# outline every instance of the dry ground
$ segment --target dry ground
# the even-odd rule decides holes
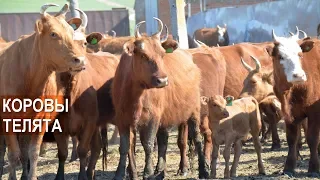
[[[282,122],[279,130],[282,148],[278,151],[274,152],[270,152],[269,150],[271,146],[271,139],[266,142],[263,146],[263,152],[262,156],[264,160],[265,169],[267,174],[266,176],[257,176],[258,171],[257,166],[256,156],[253,145],[250,141],[247,145],[243,147],[243,152],[240,158],[240,162],[237,171],[238,179],[290,179],[286,176],[280,175],[283,168],[288,149],[285,139],[285,132],[283,129],[284,126]],[[176,144],[177,131],[170,132],[169,145],[167,153],[167,179],[192,179],[197,178],[197,171],[192,172],[186,177],[181,177],[176,175],[178,168],[180,158],[179,154],[179,150]],[[47,153],[44,157],[40,157],[38,164],[38,180],[53,180],[58,167],[58,159],[56,158],[57,148],[55,144],[49,144]],[[119,156],[118,149],[118,145],[109,145],[108,166],[107,171],[103,172],[101,158],[98,160],[96,171],[96,176],[97,180],[106,179],[112,179],[118,163]],[[304,143],[301,153],[304,159],[302,161],[298,161],[296,171],[297,173],[294,179],[310,179],[306,175],[308,165],[309,153],[306,143]],[[77,179],[77,175],[79,168],[79,161],[70,163],[66,163],[65,170],[67,180]],[[144,163],[144,152],[140,142],[137,146],[137,166],[140,178],[142,174]],[[224,161],[221,155],[220,160],[221,164],[217,171],[218,172],[217,177],[223,179]],[[8,179],[8,162],[6,162],[3,179]],[[156,153],[154,153],[154,165],[156,162]],[[18,172],[18,178],[21,174],[21,168]],[[71,142],[69,148],[70,146],[69,158],[71,151]],[[229,160],[233,161],[233,155]]]

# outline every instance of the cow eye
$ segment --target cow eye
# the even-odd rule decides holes
[[[88,43],[86,42],[84,42],[84,46],[87,46]]]
[[[56,38],[57,36],[57,34],[53,32],[52,31],[50,35],[52,38]]]
[[[252,84],[256,84],[256,81],[254,80],[251,81]]]

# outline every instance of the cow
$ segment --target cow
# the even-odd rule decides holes
[[[273,29],[272,34],[274,42],[274,46],[269,46],[268,51],[273,59],[273,71],[275,84],[274,89],[276,96],[280,99],[282,112],[286,123],[286,132],[288,145],[289,149],[283,172],[286,175],[293,176],[296,165],[297,144],[299,133],[299,128],[303,119],[308,118],[308,128],[306,137],[310,152],[310,158],[308,171],[309,175],[314,176],[319,173],[319,162],[317,150],[319,142],[319,104],[320,92],[318,89],[319,65],[318,59],[319,55],[319,47],[320,41],[315,38],[311,39],[310,37],[298,41],[294,38],[277,37]]]
[[[120,137],[120,159],[114,179],[123,179],[125,172],[126,158],[129,154],[129,163],[131,167],[131,175],[133,179],[137,179],[137,173],[135,168],[134,151],[134,143],[135,131],[139,129],[140,135],[140,139],[146,154],[145,167],[143,175],[144,179],[153,176],[153,172],[151,159],[152,147],[157,133],[158,151],[158,163],[156,169],[157,174],[164,176],[165,161],[165,157],[168,140],[168,127],[180,125],[182,129],[188,122],[189,133],[197,148],[199,165],[199,178],[207,178],[208,174],[206,170],[206,165],[202,151],[202,146],[199,126],[200,122],[200,99],[194,99],[200,96],[200,71],[197,66],[193,63],[191,54],[181,50],[176,50],[171,53],[166,54],[164,49],[161,47],[160,34],[163,28],[162,20],[155,18],[159,22],[160,31],[150,36],[142,36],[139,31],[139,27],[144,21],[137,24],[135,31],[135,38],[124,44],[124,52],[121,57],[112,85],[112,98],[115,109],[115,121],[119,129]]]
[[[226,24],[225,23],[224,27],[220,27],[218,24],[216,28],[204,28],[196,30],[193,35],[193,39],[196,39],[206,44],[206,45],[210,47],[219,45],[220,46],[228,46],[229,44],[229,38]],[[191,47],[189,48],[193,48],[195,47]]]
[[[259,174],[265,175],[265,172],[261,155],[262,150],[261,145],[259,139],[259,135],[261,127],[261,118],[258,103],[254,97],[249,97],[238,99],[234,101],[232,96],[227,96],[226,100],[221,96],[217,95],[212,97],[201,96],[201,104],[208,106],[210,127],[212,132],[213,149],[212,153],[211,170],[211,178],[216,178],[216,170],[217,162],[219,151],[219,145],[225,144],[223,155],[225,162],[224,178],[236,177],[236,169],[238,165],[242,149],[241,140],[250,132],[252,136],[255,150],[257,154]],[[229,169],[230,150],[233,143],[235,144],[234,151],[234,159],[230,173]]]
[[[0,36],[0,43],[6,43],[7,41],[3,39],[4,38]]]
[[[59,6],[54,4],[45,4],[40,8],[41,19],[37,20],[35,24],[35,32],[31,35],[23,39],[17,41],[0,53],[0,65],[1,69],[0,88],[0,93],[1,97],[10,96],[22,96],[27,98],[42,97],[63,97],[62,85],[57,81],[60,77],[58,72],[69,72],[76,74],[84,69],[86,60],[84,56],[73,43],[74,39],[78,38],[75,33],[74,29],[64,20],[64,15],[68,8],[67,4],[57,15],[52,16],[47,13],[46,9],[52,6]],[[37,162],[40,146],[44,132],[37,132],[29,136],[29,143],[23,143],[19,145],[17,137],[18,133],[10,132],[4,134],[6,143],[8,147],[8,158],[10,165],[10,174],[10,179],[16,179],[15,170],[20,158],[24,162],[30,161],[30,168],[28,173],[27,168],[27,163],[23,163],[24,172],[21,179],[26,178],[33,180],[37,179],[36,174],[36,170]],[[52,119],[56,117],[56,112],[48,113],[42,112],[38,113],[32,112],[28,112],[28,118],[51,119],[49,125],[53,123]],[[77,30],[81,23],[81,19],[75,17],[74,21]],[[1,118],[12,117],[13,114],[9,113],[5,114],[1,112]],[[4,123],[1,130],[5,131]]]

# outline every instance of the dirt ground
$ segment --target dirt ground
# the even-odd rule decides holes
[[[282,148],[278,151],[273,152],[269,151],[271,144],[271,138],[263,145],[263,152],[262,156],[264,161],[264,164],[267,175],[265,176],[257,176],[258,173],[256,155],[252,142],[247,143],[243,148],[243,150],[237,170],[237,179],[290,179],[288,176],[280,175],[283,169],[288,148],[286,144],[284,127],[283,123],[279,123],[279,132]],[[180,160],[179,151],[176,143],[177,131],[170,132],[169,143],[167,154],[167,170],[166,179],[197,179],[197,171],[195,170],[189,173],[187,177],[176,176]],[[57,148],[55,144],[51,144],[47,146],[47,152],[45,157],[39,157],[38,168],[38,180],[54,180],[58,165],[58,159],[56,158]],[[108,179],[112,179],[116,170],[119,158],[118,145],[109,145],[108,153],[108,166],[104,173],[102,170],[102,162],[100,158],[97,164],[96,171],[96,180]],[[301,153],[303,160],[297,162],[296,175],[293,179],[313,179],[308,177],[306,173],[307,172],[309,156],[309,151],[306,143],[304,143]],[[71,154],[71,143],[70,141],[69,152],[69,157],[65,166],[66,178],[68,180],[77,179],[79,168],[79,161],[69,163],[69,159]],[[138,143],[136,155],[138,174],[141,178],[144,166],[144,152],[140,143]],[[220,165],[217,170],[217,178],[223,178],[224,164],[224,160],[222,156],[220,158]],[[6,161],[3,180],[8,179],[8,162]],[[157,156],[154,152],[154,165],[156,165],[156,160]],[[21,173],[21,169],[20,167],[17,173],[19,179]],[[233,161],[233,154],[229,160]],[[195,168],[197,168],[197,164],[195,161]],[[109,132],[109,137],[111,137],[111,132]]]

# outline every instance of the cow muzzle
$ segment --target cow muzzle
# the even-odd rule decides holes
[[[74,57],[72,61],[72,67],[69,68],[69,71],[74,72],[79,72],[83,70],[85,70],[86,60],[87,59],[83,56],[79,56],[81,57]]]
[[[299,71],[301,72],[296,72],[292,74],[292,78],[291,83],[302,83],[307,81],[307,79],[306,75],[304,71]]]
[[[156,88],[162,88],[168,85],[169,81],[168,83],[168,78],[167,76],[163,77],[159,77],[153,76],[152,79],[152,85]]]
[[[224,118],[228,118],[229,117],[229,113],[226,109],[224,112],[223,110],[223,114],[222,112]]]

